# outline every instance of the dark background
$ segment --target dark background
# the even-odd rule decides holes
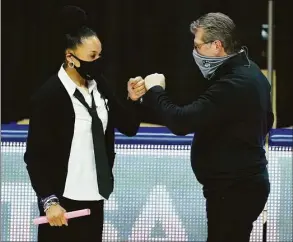
[[[67,4],[76,5],[84,9],[92,19],[96,30],[103,44],[103,56],[107,64],[106,75],[110,81],[115,83],[121,95],[125,95],[126,83],[130,77],[143,76],[156,72],[164,73],[167,81],[167,89],[173,101],[179,104],[184,104],[192,101],[206,88],[207,82],[202,77],[192,58],[193,37],[189,30],[189,24],[203,14],[214,11],[219,11],[229,15],[235,22],[240,32],[243,45],[248,46],[250,58],[259,64],[262,69],[266,69],[266,41],[261,38],[261,25],[267,23],[267,0],[226,1],[220,0],[201,1],[195,0],[174,1],[166,0],[150,0],[146,1],[136,0],[73,1],[55,0],[46,1],[26,0],[13,1],[6,0],[2,2],[2,97],[2,123],[17,121],[28,117],[28,104],[30,96],[44,83],[49,76],[57,72],[61,64],[60,53],[60,40],[56,33],[58,26],[55,16],[58,9]],[[292,56],[292,39],[289,35],[289,2],[280,1],[275,4],[275,67],[277,71],[277,118],[279,127],[293,125],[292,109],[293,97],[292,61],[288,58],[290,52]],[[142,109],[141,114],[143,121],[161,123],[149,110]]]

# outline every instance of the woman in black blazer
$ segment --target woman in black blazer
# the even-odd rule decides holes
[[[137,132],[140,123],[136,115],[136,109],[139,99],[145,92],[144,81],[139,77],[128,81],[128,100],[120,101],[101,74],[101,43],[96,34],[91,28],[87,27],[85,13],[80,8],[68,6],[64,10],[64,17],[69,20],[64,33],[66,42],[65,51],[65,60],[58,73],[50,78],[32,98],[31,111],[27,147],[24,158],[33,188],[37,195],[39,208],[41,216],[47,215],[50,224],[40,225],[38,229],[38,241],[43,242],[64,241],[76,241],[85,242],[102,240],[103,220],[103,200],[108,199],[113,189],[113,176],[112,169],[115,156],[114,147],[114,127],[127,136],[134,136]],[[64,216],[64,212],[90,208],[92,215],[67,221]]]

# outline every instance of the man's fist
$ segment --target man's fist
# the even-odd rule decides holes
[[[146,90],[148,90],[155,86],[159,86],[163,87],[164,90],[165,88],[165,78],[163,74],[160,74],[157,73],[149,75],[145,78],[145,84]]]

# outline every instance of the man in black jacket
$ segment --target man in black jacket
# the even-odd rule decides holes
[[[253,223],[261,213],[267,201],[270,189],[267,167],[267,161],[264,148],[265,138],[272,126],[274,118],[271,107],[270,94],[270,84],[257,65],[249,60],[244,49],[238,48],[237,43],[234,37],[235,25],[229,17],[220,13],[210,13],[203,16],[191,24],[191,30],[194,35],[194,45],[193,56],[204,77],[210,80],[212,84],[197,100],[190,104],[180,107],[172,103],[165,91],[165,77],[161,74],[153,74],[145,77],[145,84],[148,91],[144,97],[144,104],[154,109],[162,118],[169,129],[177,135],[184,135],[195,132],[197,138],[193,140],[191,152],[191,160],[192,168],[198,180],[203,186],[203,192],[206,199],[206,207],[208,223],[208,242],[248,242],[253,227]]]

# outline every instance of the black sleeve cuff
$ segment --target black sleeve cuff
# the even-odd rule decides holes
[[[159,86],[155,86],[151,88],[150,88],[143,97],[143,103],[144,105],[152,108],[152,109],[156,109],[156,107],[158,104],[158,98],[161,94],[165,93],[165,91],[163,87]]]

